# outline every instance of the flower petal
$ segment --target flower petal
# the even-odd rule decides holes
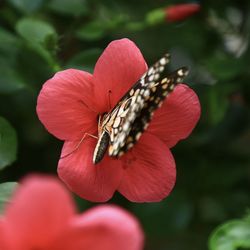
[[[13,244],[11,249],[43,249],[61,233],[65,228],[69,221],[73,216],[75,212],[75,207],[68,192],[58,180],[50,177],[46,177],[30,176],[25,179],[17,190],[12,199],[10,204],[6,207],[4,230],[12,241],[7,243]]]
[[[0,217],[0,249],[9,250],[9,246],[7,246],[7,244],[8,240],[12,240],[10,239],[6,239],[6,236],[4,228],[4,219]]]
[[[93,165],[93,156],[94,148],[96,144],[96,139],[87,136],[76,151],[77,142],[65,142],[62,152],[62,156],[67,155],[67,156],[60,159],[58,166],[58,173],[60,177],[68,186],[71,190],[83,198],[95,202],[104,202],[110,199],[118,186],[120,182],[123,171],[120,160],[114,160],[106,155],[98,165]],[[71,151],[72,153],[68,155]]]
[[[134,43],[128,39],[122,39],[120,40],[116,40],[110,43],[98,60],[95,66],[93,77],[95,97],[98,101],[98,109],[103,113],[108,111],[117,104],[120,99],[129,89],[143,74],[147,70],[147,66],[145,61],[140,51]]]
[[[179,84],[175,89],[169,96],[162,106],[156,111],[150,124],[146,132],[153,134],[165,142],[168,147],[173,147],[179,140],[184,139],[189,136],[192,131],[197,123],[200,117],[200,105],[199,100],[197,96],[194,91],[187,86],[183,84]]]
[[[137,144],[132,149],[121,158],[125,169],[124,176],[118,189],[119,192],[131,201],[138,202],[155,202],[160,201],[170,193],[175,183],[176,176],[175,161],[170,151],[162,141],[156,137],[148,133],[144,133]]]
[[[133,216],[124,210],[114,206],[103,205],[91,209],[82,215],[77,217],[73,222],[69,231],[65,233],[65,237],[60,238],[52,249],[55,250],[65,250],[72,249],[83,250],[87,249],[96,250],[141,250],[143,246],[143,234],[138,222]]]
[[[97,113],[93,110],[95,106],[93,103],[93,94],[92,75],[84,71],[72,69],[68,69],[57,73],[43,85],[43,87],[38,97],[37,106],[37,113],[40,120],[50,133],[62,140],[74,140],[80,138],[93,127],[97,127]]]

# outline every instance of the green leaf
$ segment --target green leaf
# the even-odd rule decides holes
[[[9,0],[7,1],[17,9],[22,12],[27,13],[33,12],[39,9],[43,3],[45,1],[43,0]]]
[[[243,220],[232,220],[218,227],[212,234],[209,241],[209,249],[212,250],[236,250],[241,247],[242,248],[250,248],[250,221],[246,219],[241,219]]]
[[[193,205],[186,198],[183,193],[178,193],[177,196],[175,192],[175,195],[168,198],[159,203],[155,203],[143,204],[146,206],[141,206],[141,204],[137,204],[135,203],[131,204],[132,208],[131,209],[132,211],[140,220],[144,222],[144,228],[146,232],[157,237],[160,235],[166,237],[167,234],[173,234],[176,232],[187,229],[189,225],[193,215]],[[150,220],[146,219],[150,217]]]
[[[17,23],[16,28],[18,34],[28,41],[34,43],[44,44],[47,38],[52,36],[52,37],[56,38],[57,36],[55,29],[48,23],[44,21],[30,18],[23,18]]]
[[[4,64],[4,60],[0,60],[0,93],[8,94],[19,90],[24,88],[26,86],[20,75],[18,73],[13,67],[9,67],[9,65],[5,62]]]
[[[11,196],[13,192],[17,186],[17,183],[15,182],[7,182],[0,184],[0,215],[3,211],[4,207],[7,202],[9,202]]]
[[[236,59],[235,57],[227,55],[223,53],[219,52],[218,52],[210,58],[205,62],[207,68],[213,76],[221,80],[229,80],[236,76],[241,74],[245,68],[245,63],[244,58],[242,59]]]
[[[229,91],[225,91],[225,89],[223,88],[218,88],[221,86],[216,85],[215,86],[211,86],[207,94],[208,95],[209,103],[208,102],[209,113],[210,123],[214,125],[219,123],[224,117],[229,105],[228,94]],[[223,90],[224,92],[224,93],[222,92]]]
[[[17,90],[21,89],[26,85],[16,69],[16,65],[18,60],[17,57],[21,47],[21,39],[14,35],[8,31],[2,28],[0,28],[0,81],[0,93],[10,93]]]
[[[66,0],[51,0],[49,4],[49,8],[54,11],[58,13],[66,15],[79,16],[87,13],[87,1],[83,0],[70,0],[72,1]]]
[[[107,27],[106,27],[105,23],[103,23],[99,21],[93,21],[89,23],[88,24],[81,28],[77,31],[77,35],[80,39],[87,40],[96,40],[100,39],[105,36]]]
[[[94,48],[92,49],[86,50],[77,54],[77,55],[71,58],[67,65],[67,67],[73,67],[86,70],[87,71],[92,71],[97,60],[101,54],[102,52],[102,50],[98,48]]]
[[[20,41],[19,41],[18,37],[17,37],[4,29],[0,27],[0,52],[9,56],[10,52],[12,54],[16,52],[18,48],[19,44]]]
[[[14,162],[16,158],[17,150],[17,137],[16,133],[14,129],[7,120],[1,117],[0,118],[0,169],[2,169],[7,166]]]
[[[50,66],[54,71],[56,71],[60,70],[60,68],[57,63],[55,59],[55,55],[57,50],[57,46],[58,38],[57,34],[55,30],[50,24],[43,21],[29,18],[24,18],[19,21],[16,26],[16,29],[20,36],[24,38],[27,42],[26,46],[37,52]]]

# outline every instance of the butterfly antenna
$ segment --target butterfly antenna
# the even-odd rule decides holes
[[[89,136],[93,138],[98,139],[98,137],[88,133],[85,133],[79,142],[76,146],[71,152],[64,155],[59,158],[62,159],[67,157],[76,151],[77,151],[83,141],[86,137],[87,136]]]

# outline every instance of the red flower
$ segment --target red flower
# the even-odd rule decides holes
[[[167,7],[165,10],[165,17],[167,21],[172,22],[179,21],[183,20],[192,15],[200,11],[200,4],[190,3],[188,4],[179,4]]]
[[[11,201],[6,208],[4,217],[0,217],[0,250],[31,250],[35,249],[44,250],[84,250],[88,249],[95,250],[141,250],[143,245],[143,234],[137,220],[127,212],[115,206],[105,205],[99,206],[88,211],[81,215],[76,214],[74,203],[66,190],[59,181],[51,177],[32,176],[27,178],[23,182],[18,188]]]
[[[87,136],[76,151],[77,145],[85,133],[97,135],[97,123],[98,115],[107,112],[116,105],[119,100],[126,92],[141,76],[147,69],[146,63],[141,53],[132,41],[123,39],[110,43],[98,60],[95,67],[93,75],[80,70],[70,69],[59,72],[45,83],[38,97],[37,112],[40,120],[50,132],[58,138],[65,141],[62,151],[62,156],[74,151],[65,158],[60,159],[58,166],[58,173],[60,177],[69,187],[74,192],[86,199],[93,201],[108,201],[117,190],[129,200],[137,202],[147,202],[160,201],[168,195],[175,184],[176,174],[174,159],[169,149],[175,145],[178,141],[187,137],[195,126],[200,116],[200,104],[196,95],[187,85],[179,84],[165,102],[160,109],[156,111],[150,125],[134,147],[119,159],[113,159],[107,155],[99,164],[93,165],[92,161],[93,153],[97,140],[91,137]]]

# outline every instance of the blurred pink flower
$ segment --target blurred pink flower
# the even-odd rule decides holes
[[[195,3],[187,3],[185,4],[178,4],[170,6],[166,8],[165,9],[165,19],[169,22],[174,22],[183,20],[191,16],[200,11],[200,5]]]
[[[72,200],[68,192],[60,182],[52,177],[40,176],[30,176],[25,179],[17,189],[9,204],[6,206],[5,213],[0,219],[0,250],[46,250],[84,250],[88,249],[95,250],[141,250],[143,247],[143,233],[136,219],[131,215],[122,209],[115,206],[107,205],[103,205],[95,207],[80,215],[76,214],[76,209]]]
[[[106,113],[116,105],[119,100],[143,74],[147,69],[147,65],[140,51],[133,42],[127,39],[122,39],[111,42],[97,61],[93,75],[85,71],[70,69],[59,72],[45,83],[38,97],[37,112],[40,120],[51,134],[65,141],[62,151],[62,156],[69,155],[60,159],[58,166],[58,174],[71,190],[83,198],[97,202],[103,202],[109,200],[117,190],[129,200],[137,202],[153,202],[162,200],[170,193],[175,183],[176,176],[175,161],[169,149],[175,145],[178,141],[187,137],[192,131],[200,117],[200,104],[197,96],[189,87],[180,83],[169,96],[160,109],[156,111],[148,129],[144,132],[137,144],[123,156],[118,159],[113,159],[106,154],[100,163],[93,165],[92,159],[95,146],[97,142],[94,138],[87,136],[77,149],[75,150],[85,133],[97,135],[98,119],[99,114]]]

